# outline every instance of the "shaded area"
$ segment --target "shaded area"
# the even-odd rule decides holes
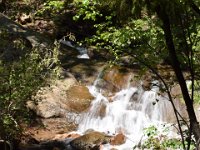
[[[12,33],[13,36],[19,36],[19,35],[25,38],[29,41],[30,41],[33,47],[36,46],[42,46],[42,45],[47,47],[52,44],[54,43],[49,39],[45,38],[44,37],[44,36],[39,33],[32,31],[28,29],[27,29],[11,20],[7,17],[1,13],[0,14],[0,26],[1,30],[4,29],[8,30],[8,32]]]
[[[98,55],[100,56],[95,55],[90,59],[81,59],[77,58],[77,54],[78,56],[79,54],[77,50],[64,45],[62,45],[61,48],[62,55],[60,59],[61,59],[61,64],[63,68],[73,74],[77,80],[82,82],[86,84],[92,84],[94,80],[95,80],[99,73],[107,63],[107,59],[102,56]]]

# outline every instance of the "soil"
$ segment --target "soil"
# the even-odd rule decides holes
[[[65,134],[76,130],[77,126],[76,124],[72,123],[68,123],[66,120],[66,118],[51,118],[47,119],[37,118],[34,124],[30,125],[31,126],[23,125],[22,124],[24,132],[22,139],[20,143],[21,144],[37,144],[41,142],[50,141],[55,139],[56,138],[57,138],[58,141],[60,139],[56,137],[62,137],[61,135],[65,135]]]

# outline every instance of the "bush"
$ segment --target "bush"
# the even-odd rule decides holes
[[[27,49],[23,43],[19,41],[16,46],[16,40],[12,40],[14,41],[10,41],[10,45],[14,45],[15,47],[10,50],[15,51],[20,51],[24,53],[21,53],[11,60],[5,59],[4,55],[5,51],[4,50],[4,54],[1,50],[0,61],[0,84],[1,82],[0,91],[0,139],[12,141],[12,140],[20,137],[21,133],[20,123],[26,121],[30,120],[30,113],[26,106],[26,101],[30,100],[31,96],[35,94],[39,88],[47,83],[47,79],[57,77],[59,76],[59,72],[60,66],[59,68],[60,61],[59,63],[58,57],[59,53],[58,52],[59,44],[55,42],[55,47],[51,49],[45,48],[42,49],[38,47]],[[5,36],[7,32],[1,32],[0,35],[2,37],[2,41],[6,41],[6,37],[7,38],[11,36]],[[8,46],[6,51],[9,51]]]
[[[159,131],[154,125],[152,125],[144,129],[144,135],[146,138],[141,145],[142,149],[152,149],[163,150],[168,149],[172,150],[179,149],[183,149],[183,147],[181,139],[177,138],[170,138],[167,136],[169,133],[171,129],[171,127],[169,125],[165,124],[164,123],[162,127]],[[192,139],[190,146],[190,148],[191,150],[194,149],[195,145],[193,140]],[[184,136],[185,138],[188,137],[188,130],[185,130],[184,132]],[[187,142],[187,141],[188,140],[184,141]],[[187,144],[186,142],[185,144]]]

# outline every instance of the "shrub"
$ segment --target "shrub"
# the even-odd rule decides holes
[[[1,50],[0,61],[0,84],[1,82],[0,91],[0,139],[12,141],[12,140],[20,137],[21,133],[20,123],[26,121],[30,120],[30,113],[26,106],[26,101],[30,99],[32,95],[36,93],[39,88],[47,83],[47,79],[57,77],[59,76],[59,69],[60,69],[59,65],[60,63],[58,57],[59,53],[58,51],[59,45],[56,41],[53,49],[36,47],[28,49],[22,42],[14,42],[17,40],[12,40],[14,41],[10,41],[10,45],[14,44],[14,48],[9,49],[15,51],[21,51],[24,53],[21,53],[11,60],[6,59],[3,52]],[[11,36],[6,36],[7,32],[0,32],[2,38],[2,42],[7,40],[5,39]],[[9,51],[8,46],[6,51]]]

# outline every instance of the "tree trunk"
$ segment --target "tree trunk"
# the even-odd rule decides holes
[[[190,97],[185,80],[183,74],[182,69],[181,71],[180,63],[178,59],[174,44],[171,30],[170,21],[168,15],[165,10],[162,6],[158,6],[156,9],[156,11],[163,24],[162,28],[163,28],[165,36],[166,43],[171,61],[171,64],[176,75],[178,81],[181,88],[182,93],[186,106],[190,122],[190,126],[191,130],[195,137],[196,142],[199,144],[198,142],[200,138],[200,127],[196,117],[193,105],[193,102]]]

